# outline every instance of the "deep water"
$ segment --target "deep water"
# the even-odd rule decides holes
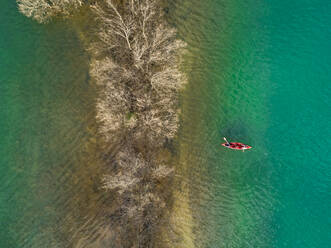
[[[176,11],[168,17],[180,31],[180,36],[189,44],[184,69],[188,73],[189,83],[183,101],[181,141],[186,163],[181,165],[188,173],[181,175],[190,191],[190,212],[194,218],[194,239],[197,247],[272,247],[283,248],[288,247],[323,248],[330,247],[331,169],[330,140],[331,106],[330,102],[331,60],[330,32],[331,20],[331,3],[322,0],[268,1],[216,0],[196,1],[172,1],[170,7]],[[231,151],[220,146],[223,135],[233,141],[237,141],[252,145],[253,149],[245,152]]]

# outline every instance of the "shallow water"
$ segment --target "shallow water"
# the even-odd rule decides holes
[[[0,183],[0,246],[4,248],[21,247],[71,247],[84,237],[95,238],[99,232],[95,221],[97,213],[95,209],[104,201],[103,192],[100,188],[101,169],[98,162],[99,156],[96,140],[94,104],[95,90],[89,81],[88,70],[88,58],[75,32],[68,23],[56,21],[46,25],[41,25],[25,17],[18,12],[15,1],[7,1],[1,4],[0,13],[0,91]],[[89,226],[83,225],[89,221]]]

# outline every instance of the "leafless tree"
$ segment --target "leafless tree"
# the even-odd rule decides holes
[[[134,118],[128,126],[135,129],[135,136],[144,135],[157,142],[174,137],[178,127],[177,109],[178,105],[178,92],[182,87],[185,80],[178,67],[180,49],[184,47],[184,43],[176,38],[176,31],[167,25],[163,18],[163,14],[158,0],[136,0],[124,1],[120,4],[115,4],[114,0],[105,0],[104,2],[93,5],[93,9],[101,23],[101,27],[99,31],[100,44],[99,48],[103,47],[105,54],[110,54],[106,60],[93,61],[102,67],[108,67],[107,71],[112,72],[112,79],[104,74],[95,75],[96,70],[92,69],[98,82],[105,82],[109,85],[119,84],[120,79],[124,85],[122,89],[126,89],[126,94],[116,94],[128,97],[122,101],[127,101],[127,107]],[[112,104],[114,109],[106,107],[107,103],[103,100],[99,105],[99,118],[106,126],[104,115],[113,115],[109,113],[116,112],[116,104]],[[123,114],[123,118],[117,118],[116,124],[108,125],[114,127],[124,127],[118,124],[125,119]],[[121,70],[112,70],[115,63]],[[113,91],[113,87],[106,86],[109,90]],[[116,73],[117,80],[113,78]],[[126,83],[122,81],[125,77]]]
[[[41,23],[46,22],[53,16],[60,14],[61,15],[66,15],[70,14],[72,10],[82,5],[86,1],[82,0],[17,0],[19,11],[28,17],[31,17],[37,21]]]

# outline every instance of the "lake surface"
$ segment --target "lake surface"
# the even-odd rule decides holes
[[[179,139],[180,162],[176,175],[190,198],[182,205],[182,218],[188,227],[181,233],[197,247],[226,247],[324,248],[331,246],[330,234],[331,228],[330,209],[331,201],[330,108],[331,2],[318,0],[271,1],[215,0],[170,0],[169,19],[179,30],[179,36],[189,44],[182,70],[188,73],[189,83],[182,99],[182,126]],[[102,155],[104,148],[98,145],[94,110],[96,93],[88,74],[88,58],[71,24],[57,21],[42,26],[18,13],[15,1],[6,0],[1,4],[0,17],[0,243],[2,248],[25,247],[104,247],[107,242],[106,212],[110,206],[109,197],[100,188],[100,180],[103,173]],[[244,152],[227,150],[220,146],[224,135],[231,141],[238,141],[251,145],[254,149]]]
[[[330,43],[331,3],[323,1],[295,1],[217,0],[197,1],[172,1],[171,8],[175,9],[170,19],[178,28],[181,36],[188,44],[188,53],[184,70],[188,72],[190,82],[183,100],[183,124],[181,134],[182,147],[186,150],[184,167],[187,174],[182,176],[189,188],[191,197],[190,211],[194,216],[195,243],[199,247],[331,247],[330,232],[331,177],[330,132],[331,115],[330,111],[331,49]],[[223,135],[233,141],[239,141],[253,146],[252,150],[242,152],[225,149],[221,145]]]

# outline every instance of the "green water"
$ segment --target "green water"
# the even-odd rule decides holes
[[[176,175],[190,191],[189,209],[181,217],[193,220],[192,239],[197,247],[296,247],[319,248],[330,247],[330,175],[330,78],[330,19],[331,7],[329,2],[318,0],[270,1],[190,0],[182,1],[172,0],[168,11],[170,20],[178,28],[180,37],[189,44],[183,68],[188,74],[189,83],[182,100],[182,127],[180,131],[181,154],[185,154],[182,172]],[[95,90],[89,81],[88,70],[88,57],[70,23],[56,21],[46,25],[40,25],[18,13],[15,1],[2,1],[0,12],[0,193],[0,247],[107,247],[110,239],[107,235],[106,208],[111,206],[100,187],[102,168],[101,156],[103,148],[97,146],[94,107]],[[222,136],[252,145],[253,149],[244,153],[226,150],[220,146]]]
[[[331,119],[330,110],[331,48],[330,44],[331,4],[324,1],[275,1],[210,0],[206,1],[173,1],[171,6],[175,11],[170,18],[180,31],[180,36],[189,43],[184,70],[188,71],[190,84],[183,100],[183,124],[181,132],[181,141],[189,152],[186,158],[188,165],[188,177],[182,176],[189,186],[191,194],[191,209],[195,221],[194,230],[196,247],[330,247],[330,174],[330,133],[329,128]],[[220,147],[223,135],[234,141],[240,141],[253,146],[252,150],[245,152],[230,151]]]

